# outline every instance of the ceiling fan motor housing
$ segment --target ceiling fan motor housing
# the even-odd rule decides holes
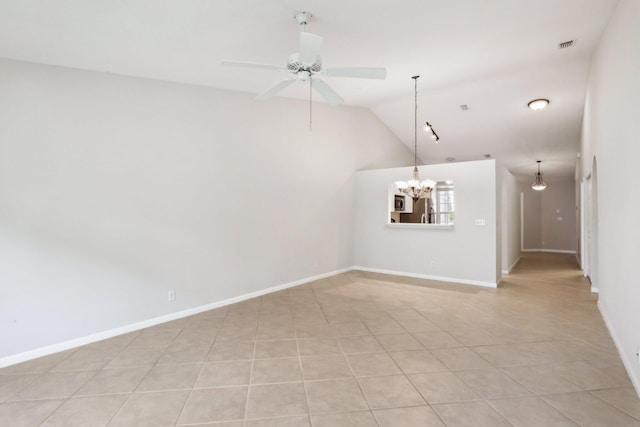
[[[300,58],[300,53],[292,53],[289,57],[287,68],[290,72],[295,73],[302,71],[308,71],[313,73],[317,73],[321,71],[322,67],[321,60],[320,56],[318,56],[315,62],[311,65],[303,63]]]

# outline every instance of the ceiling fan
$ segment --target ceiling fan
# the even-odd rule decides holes
[[[310,89],[316,90],[326,101],[330,105],[335,106],[344,102],[343,98],[322,80],[315,76],[322,74],[329,76],[376,79],[386,79],[386,68],[358,67],[351,67],[323,68],[319,51],[322,45],[322,37],[306,32],[306,26],[309,20],[313,15],[305,11],[297,13],[294,17],[303,28],[300,37],[299,51],[290,55],[286,66],[248,62],[232,61],[221,61],[221,65],[228,66],[286,71],[290,72],[294,77],[283,80],[257,96],[256,99],[263,100],[271,98],[281,91],[295,82],[309,82]]]

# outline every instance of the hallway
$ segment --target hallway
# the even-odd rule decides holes
[[[212,427],[273,426],[293,427],[388,426],[640,426],[640,404],[596,306],[597,297],[591,294],[573,255],[527,253],[498,289],[492,289],[354,271],[71,350],[0,370],[0,426],[145,426],[204,425]]]

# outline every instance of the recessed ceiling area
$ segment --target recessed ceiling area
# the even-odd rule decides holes
[[[435,145],[426,133],[419,135],[418,155],[425,164],[442,163],[453,157],[458,161],[483,159],[486,152],[515,174],[534,176],[536,159],[544,160],[545,176],[572,176],[578,151],[589,59],[617,0],[543,0],[534,2],[523,0],[408,0],[400,2],[365,1],[225,0],[111,0],[97,1],[57,0],[23,0],[0,3],[0,57],[18,60],[243,91],[256,95],[284,78],[278,71],[221,68],[220,61],[231,59],[286,65],[288,56],[297,50],[299,27],[293,16],[302,9],[314,14],[306,30],[323,37],[322,61],[328,65],[387,67],[387,79],[382,81],[326,77],[326,81],[344,98],[346,105],[368,108],[409,147],[413,148],[413,75],[421,75],[418,90],[418,122],[430,122],[438,131],[440,142]],[[280,96],[307,100],[308,88],[292,84]],[[526,104],[536,98],[546,98],[552,102],[543,111],[531,111]],[[559,44],[575,41],[561,50]]]

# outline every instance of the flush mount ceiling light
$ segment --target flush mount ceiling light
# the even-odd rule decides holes
[[[542,177],[542,173],[540,170],[540,165],[541,161],[539,160],[537,161],[538,167],[538,169],[535,175],[535,179],[531,186],[532,190],[540,191],[544,190],[547,186],[547,184],[543,181]]]
[[[399,181],[395,183],[399,191],[411,197],[414,201],[423,198],[429,197],[432,191],[435,186],[436,182],[432,180],[420,180],[419,173],[417,166],[417,80],[420,76],[413,76],[414,84],[414,167],[412,179],[405,181]],[[433,139],[439,139],[433,130],[431,125],[427,124],[436,137]]]
[[[539,111],[547,107],[550,102],[548,99],[544,99],[540,98],[541,99],[535,99],[531,101],[527,104],[529,108],[535,111]]]

